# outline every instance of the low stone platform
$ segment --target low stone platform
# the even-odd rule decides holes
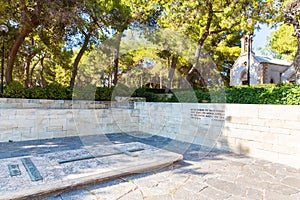
[[[159,168],[149,172],[140,172],[136,174],[117,178],[101,182],[94,181],[87,185],[83,185],[79,188],[70,188],[66,191],[61,190],[44,196],[33,197],[27,199],[61,200],[140,200],[144,199],[151,200],[203,200],[201,199],[216,200],[222,199],[231,200],[238,200],[242,199],[249,200],[284,200],[300,200],[300,170],[283,165],[231,153],[214,149],[208,149],[198,145],[185,143],[173,140],[169,138],[140,133],[121,134],[111,134],[95,136],[87,138],[72,137],[49,140],[31,141],[12,143],[0,143],[0,149],[4,151],[0,154],[0,163],[7,159],[16,159],[21,168],[22,166],[19,160],[20,157],[31,157],[35,164],[40,159],[50,159],[59,167],[52,170],[62,174],[70,173],[57,164],[57,156],[52,157],[48,155],[60,155],[65,158],[69,158],[69,154],[82,156],[85,151],[92,152],[91,149],[95,149],[99,144],[107,146],[114,145],[133,148],[131,144],[136,144],[149,146],[154,149],[161,149],[182,155],[184,159],[164,168]],[[22,187],[13,189],[8,191],[5,183],[1,183],[1,192],[21,193]],[[3,178],[1,174],[0,180],[8,180],[7,165],[0,173],[6,173]],[[132,159],[136,158],[124,155],[117,155],[118,161],[125,158]],[[99,163],[106,164],[102,161],[97,159],[90,163],[91,170],[93,166],[92,163],[98,164]],[[77,167],[71,167],[70,170],[85,170]],[[45,182],[47,176],[43,175],[45,169],[41,170]],[[58,186],[63,184],[64,181],[56,182]],[[5,152],[10,152],[10,157],[8,158]],[[55,177],[53,173],[47,177]],[[26,173],[23,168],[21,173]],[[89,178],[94,179],[93,174]],[[150,153],[149,158],[154,156]],[[142,151],[136,153],[141,155]],[[57,179],[61,178],[59,173]],[[69,153],[64,155],[62,152]],[[38,185],[37,181],[33,183]],[[72,163],[64,163],[70,165]]]
[[[98,143],[92,147],[72,149],[46,153],[40,150],[35,152],[35,155],[31,155],[21,156],[5,158],[1,159],[0,166],[0,199],[29,199],[40,198],[43,196],[68,190],[117,178],[126,176],[131,174],[148,172],[156,169],[160,169],[182,159],[182,155],[161,149],[138,142],[123,143],[117,142],[118,143],[107,145]],[[22,158],[30,158],[44,179],[36,181],[31,181],[30,177],[21,161]],[[22,175],[12,176],[9,175],[8,165],[18,165]],[[32,145],[25,145],[31,142],[23,142],[24,154],[28,148]],[[90,156],[96,158],[82,159]],[[79,141],[74,140],[75,146]],[[83,160],[69,160],[79,158]],[[20,146],[16,145],[16,149],[21,148]],[[53,142],[51,146],[56,146]],[[130,150],[136,151],[129,153]]]

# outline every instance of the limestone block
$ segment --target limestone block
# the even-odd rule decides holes
[[[250,130],[258,131],[264,133],[269,133],[274,134],[270,131],[270,127],[264,126],[256,126],[252,125],[252,129]]]
[[[70,130],[68,129],[66,134],[68,138],[69,137],[74,136],[78,136],[79,135],[77,131],[78,130]]]
[[[290,135],[292,131],[293,130],[287,127],[287,128],[270,127],[269,130],[269,132],[275,134],[279,134]]]
[[[62,131],[53,132],[53,137],[56,138],[67,137],[67,131],[61,130]]]
[[[62,128],[64,129],[62,130],[72,131],[76,130],[76,126],[77,126],[75,121],[73,120],[75,119],[67,119],[66,122],[66,126]]]
[[[38,139],[49,139],[53,138],[53,132],[41,131],[39,132],[38,133]]]
[[[298,151],[298,147],[293,146],[289,146],[289,144],[284,145],[280,145],[274,144],[272,149],[275,153],[276,152],[283,154],[295,155],[299,152],[296,151]]]
[[[0,109],[0,118],[4,120],[5,118],[5,120],[10,118],[9,117],[10,113],[6,111],[9,111],[6,109]]]
[[[278,154],[277,152],[267,151],[259,149],[251,148],[247,155],[250,156],[252,156],[258,158],[267,160],[273,162],[277,162],[278,160]]]
[[[284,126],[282,127],[287,128],[288,128],[292,130],[298,130],[296,131],[300,132],[300,120],[295,120],[292,119],[284,121]]]
[[[258,118],[259,114],[259,105],[245,104],[226,104],[225,109],[225,117],[231,116],[234,117],[234,116],[239,117],[244,117],[248,118],[249,116],[252,118]]]
[[[51,118],[49,121],[49,127],[60,127],[62,131],[63,127],[66,127],[67,119],[63,118]]]
[[[15,118],[16,120],[17,114],[17,110],[15,109],[9,109],[5,110],[1,116],[2,118],[2,116],[6,118],[14,120]]]
[[[265,122],[267,121],[256,118],[251,118],[251,116],[249,116],[247,120],[247,124],[249,125],[258,126],[265,127],[267,123]]]
[[[0,127],[4,129],[12,129],[17,127],[18,126],[16,120],[11,120],[13,119],[8,120],[4,119],[6,120],[0,120]]]
[[[49,132],[61,132],[63,130],[63,126],[61,126],[57,124],[58,125],[54,125],[46,127],[46,131]]]
[[[236,144],[236,138],[233,138],[220,136],[217,141],[216,147],[219,149],[226,151],[234,152],[235,153],[240,154],[241,152],[240,150],[241,146]]]
[[[290,135],[276,134],[277,139],[275,144],[282,145],[287,145],[293,147],[298,147],[300,143],[300,135]]]
[[[249,117],[245,117],[237,116],[227,115],[226,118],[226,122],[224,123],[237,124],[248,124],[249,122]]]
[[[119,127],[114,124],[108,124],[106,125],[101,127],[102,132],[106,134],[107,133],[119,133],[123,131],[119,128]]]
[[[9,141],[12,134],[12,129],[10,129],[0,128],[0,142],[7,142]]]
[[[278,158],[275,162],[281,163],[287,165],[294,167],[299,169],[300,167],[300,160],[299,156],[291,155],[282,153],[278,153]]]
[[[275,134],[263,132],[253,130],[235,129],[230,129],[230,132],[228,132],[228,136],[231,137],[237,138],[245,140],[255,141],[262,142],[271,143],[275,143],[277,139]]]
[[[21,133],[21,139],[22,141],[27,140],[36,140],[40,137],[39,136],[37,132],[33,132],[32,129],[22,128],[22,131],[20,131]]]
[[[22,141],[21,133],[17,131],[12,130],[12,134],[11,135],[7,135],[7,139],[6,142],[9,141]]]
[[[36,125],[36,120],[32,119],[16,119],[16,120],[15,122],[18,127],[35,127]]]
[[[19,120],[28,119],[35,119],[36,117],[36,113],[35,109],[17,109],[15,115],[15,117],[14,118]]]
[[[259,112],[259,118],[262,119],[275,119],[286,120],[295,119],[299,119],[300,114],[300,110],[299,106],[294,106],[276,105],[260,105]]]
[[[50,109],[37,109],[35,110],[36,116],[36,118],[42,117],[43,118],[49,118],[48,115],[49,117],[51,112]]]
[[[300,134],[300,130],[294,129],[296,130],[291,130],[289,134],[292,135],[299,136]]]
[[[206,138],[214,140],[217,140],[222,134],[222,127],[212,126],[208,129]]]
[[[28,109],[35,108],[41,108],[41,104],[38,102],[23,102],[25,103],[21,103],[23,109],[24,108]]]
[[[248,147],[251,149],[259,149],[272,152],[273,150],[274,152],[274,145],[269,143],[267,143],[256,141],[248,141]]]

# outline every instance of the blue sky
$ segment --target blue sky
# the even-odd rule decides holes
[[[264,47],[266,45],[267,39],[267,38],[274,29],[272,29],[266,25],[263,24],[259,26],[261,26],[261,30],[257,31],[256,29],[254,33],[253,44],[253,51],[254,51],[256,55],[262,55],[260,51],[257,49],[260,47]]]

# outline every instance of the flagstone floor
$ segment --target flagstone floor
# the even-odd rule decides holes
[[[86,149],[100,142],[105,143],[122,144],[134,142],[138,142],[184,155],[182,160],[168,167],[145,173],[142,172],[137,174],[87,186],[80,189],[56,193],[44,198],[50,200],[77,200],[100,199],[115,200],[113,199],[126,200],[157,199],[162,200],[175,199],[173,200],[196,199],[226,199],[230,200],[239,199],[246,199],[295,200],[300,199],[300,169],[296,169],[286,166],[217,150],[204,148],[198,145],[184,143],[161,137],[138,133],[136,134],[109,134],[104,136],[85,138],[77,137],[15,143],[0,143],[0,159],[30,155],[46,154],[50,152],[74,150],[82,148]]]

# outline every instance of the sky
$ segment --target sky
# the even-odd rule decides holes
[[[261,52],[257,49],[260,47],[264,47],[265,46],[267,42],[267,38],[274,29],[272,29],[266,25],[264,24],[261,25],[261,30],[257,31],[256,29],[254,33],[253,44],[253,50],[255,54],[255,55],[262,56],[263,56]]]

